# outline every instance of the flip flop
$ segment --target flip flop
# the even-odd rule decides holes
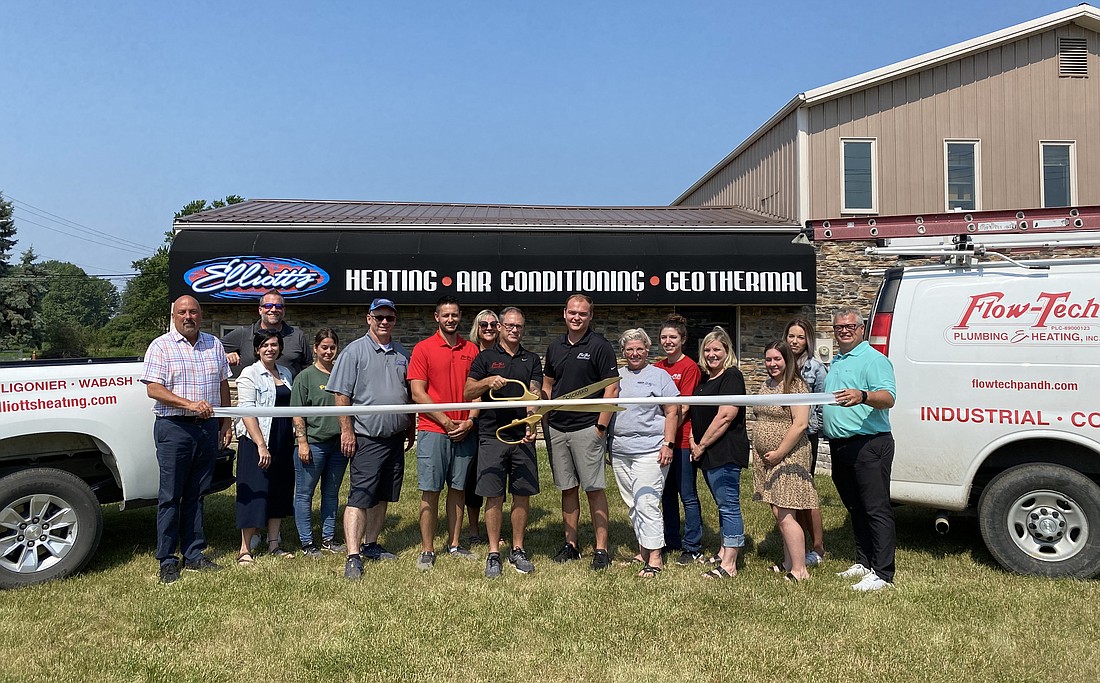
[[[244,552],[239,554],[237,561],[237,566],[249,566],[253,565],[255,561],[252,553],[248,552]]]
[[[777,564],[774,564],[768,568],[770,571],[777,574],[784,574],[788,572],[781,566]]]
[[[641,578],[647,578],[647,579],[656,577],[659,573],[663,571],[663,567],[658,567],[646,564],[637,576]]]
[[[799,583],[805,581],[807,581],[809,577],[805,579],[800,579],[790,572],[787,572],[784,577],[784,580],[790,583]]]
[[[701,574],[702,577],[710,579],[726,579],[734,577],[722,567],[720,565],[715,568]]]

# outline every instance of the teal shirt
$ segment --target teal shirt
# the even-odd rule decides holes
[[[825,379],[825,391],[830,393],[848,388],[867,391],[887,390],[896,399],[896,385],[892,362],[864,340],[848,353],[836,355]],[[888,409],[877,409],[865,404],[860,404],[850,407],[843,407],[836,405],[824,405],[823,410],[823,431],[828,438],[847,438],[860,435],[870,435],[891,431]]]

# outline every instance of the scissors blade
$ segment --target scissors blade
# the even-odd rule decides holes
[[[625,411],[624,407],[612,404],[594,404],[592,405],[581,405],[559,406],[553,406],[552,409],[554,410],[570,412],[616,412]]]
[[[596,392],[620,381],[620,377],[617,376],[612,378],[608,378],[567,393],[553,398],[553,400],[566,400],[583,399]],[[555,408],[559,410],[565,408]]]

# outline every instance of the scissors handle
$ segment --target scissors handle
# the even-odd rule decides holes
[[[517,419],[508,424],[498,428],[496,431],[496,438],[501,442],[510,445],[515,445],[523,443],[526,436],[526,430],[525,428],[524,436],[517,440],[510,440],[502,435],[502,431],[522,426],[534,429],[543,416],[537,413],[520,419]]]
[[[513,383],[520,387],[522,394],[519,396],[496,396],[497,389],[490,389],[489,394],[494,401],[512,401],[539,400],[540,396],[531,393],[526,385],[522,381],[515,379],[505,379],[506,385]]]

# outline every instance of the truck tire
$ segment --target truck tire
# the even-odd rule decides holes
[[[18,472],[0,479],[0,588],[12,588],[62,578],[80,570],[92,556],[100,541],[102,530],[102,510],[97,498],[85,482],[71,473],[56,469],[38,468]]]
[[[1015,572],[1053,577],[1091,578],[1100,573],[1100,486],[1075,470],[1052,464],[1027,464],[1011,468],[996,476],[983,491],[978,508],[981,533],[990,552],[1003,567]]]

